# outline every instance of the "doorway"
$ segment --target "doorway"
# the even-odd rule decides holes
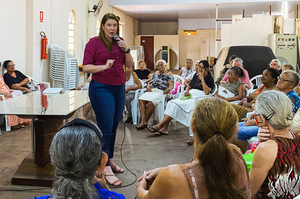
[[[154,36],[141,36],[141,42],[140,42],[144,49],[145,59],[146,64],[148,69],[154,69]]]

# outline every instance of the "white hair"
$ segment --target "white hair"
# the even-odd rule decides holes
[[[281,63],[278,59],[274,59],[269,63],[271,64],[269,64],[270,66],[273,61],[277,62],[277,63],[281,68]]]
[[[166,67],[166,61],[164,60],[159,60],[156,62],[156,66],[157,66],[159,62],[163,62],[164,67]]]
[[[294,88],[295,87],[299,85],[299,74],[296,72],[292,70],[286,70],[281,73],[283,74],[287,74],[290,82],[294,84]]]
[[[292,109],[293,109],[293,105],[290,99],[282,92],[274,90],[270,90],[272,91],[265,91],[259,95],[258,94],[257,100],[255,106],[255,112],[264,116],[269,124],[275,129],[278,130],[282,130],[287,128],[291,126],[292,122],[292,118],[293,114]],[[270,119],[267,118],[270,117]]]
[[[233,62],[234,63],[235,62],[239,62],[242,67],[243,65],[243,60],[240,58],[235,58]]]
[[[200,62],[202,60],[197,60],[195,63],[195,64]]]

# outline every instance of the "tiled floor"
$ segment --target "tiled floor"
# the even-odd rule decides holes
[[[169,135],[157,137],[148,132],[147,130],[137,131],[134,125],[126,125],[124,130],[124,124],[121,122],[118,128],[114,161],[125,169],[125,172],[117,175],[124,185],[134,182],[135,176],[126,170],[121,161],[121,156],[120,154],[122,141],[125,135],[122,153],[123,160],[126,166],[138,177],[143,174],[144,171],[157,167],[161,167],[177,163],[186,163],[190,161],[193,155],[193,147],[187,146],[186,141],[189,137],[188,132],[188,128],[182,125],[177,122],[177,129],[174,129],[174,125],[170,124]],[[32,188],[41,189],[40,187],[16,186],[10,183],[11,178],[21,162],[31,151],[31,137],[30,126],[25,127],[25,128],[8,132],[2,131],[2,135],[0,135],[0,199],[14,199],[27,198],[44,195],[49,193],[51,189],[47,188],[42,190],[27,190]],[[111,190],[124,194],[126,198],[133,199],[136,195],[136,182],[131,185],[123,188],[113,188]],[[90,117],[89,119],[96,121],[94,117]],[[149,122],[153,122],[151,118]]]

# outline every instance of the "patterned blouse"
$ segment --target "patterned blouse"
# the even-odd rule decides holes
[[[294,139],[279,137],[274,137],[270,139],[274,140],[277,144],[278,148],[277,156],[275,160],[272,168],[270,169],[268,174],[258,193],[257,194],[257,198],[261,199],[268,198],[289,199],[294,197],[300,194],[300,159],[300,138],[297,133],[292,133]]]
[[[174,83],[174,77],[170,75],[169,76],[167,71],[165,74],[159,74],[155,73],[153,74],[151,79],[150,86],[151,88],[155,88],[165,91],[167,88],[168,90],[169,85],[168,81],[173,81]]]
[[[233,83],[231,83],[228,81],[225,83],[224,88],[228,89],[228,90],[234,94],[235,96],[239,95],[238,91],[238,87],[242,84],[244,84],[244,82],[242,82],[238,80],[239,81],[237,81]]]
[[[300,99],[296,92],[295,91],[291,91],[287,93],[286,94],[292,102],[293,104],[293,113],[296,113],[300,106]]]

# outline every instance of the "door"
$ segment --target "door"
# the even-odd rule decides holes
[[[144,48],[145,60],[148,69],[154,69],[154,36],[141,36],[141,44],[143,47]]]

